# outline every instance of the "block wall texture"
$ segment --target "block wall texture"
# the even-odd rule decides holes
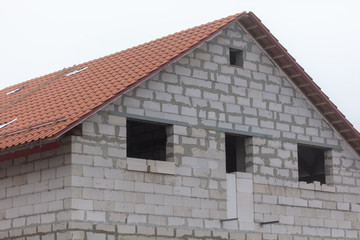
[[[58,219],[57,214],[48,222],[35,222],[36,231],[44,224],[52,229],[39,234],[28,234],[28,239],[50,239],[55,236],[59,239],[230,239],[255,240],[259,239],[280,240],[359,239],[360,184],[358,180],[360,159],[329,126],[288,80],[241,29],[239,25],[234,24],[187,55],[122,96],[114,102],[82,123],[83,135],[69,138],[71,143],[70,154],[59,155],[62,168],[68,166],[70,175],[63,177],[63,187],[71,190],[61,209],[69,209],[67,219]],[[167,146],[172,153],[168,162],[126,158],[126,120],[129,116],[175,122],[171,128],[173,136]],[[227,179],[225,167],[225,132],[236,131],[256,135],[247,139],[247,174],[236,174],[236,201],[243,206],[237,208],[237,219],[227,221]],[[308,143],[326,146],[338,146],[326,151],[326,184],[298,182],[297,143]],[[242,49],[244,53],[244,68],[229,66],[229,47]],[[4,234],[11,232],[16,217],[4,216],[0,222]],[[241,209],[253,209],[245,216],[241,214]],[[10,181],[12,175],[4,175],[3,181]],[[57,229],[54,225],[64,223],[63,229]],[[4,195],[3,201],[9,201],[12,197]],[[26,173],[18,172],[22,178]],[[40,195],[48,193],[46,188]],[[17,160],[6,164],[14,165]],[[54,173],[52,177],[62,178]],[[42,160],[34,160],[34,165]],[[249,198],[253,201],[241,201]],[[51,214],[49,207],[46,214]]]
[[[30,236],[37,235],[63,229],[65,228],[63,223],[71,219],[69,202],[72,192],[69,182],[71,174],[70,155],[71,157],[71,142],[69,138],[63,138],[60,143],[61,147],[55,150],[48,151],[9,161],[0,162],[0,239],[18,239],[22,236]]]

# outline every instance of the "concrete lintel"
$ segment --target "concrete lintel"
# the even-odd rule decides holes
[[[117,112],[112,111],[108,113],[112,115],[120,116],[128,118],[140,120],[153,122],[158,123],[168,124],[175,125],[186,126],[190,126],[188,123],[180,121],[177,121],[165,119],[153,117],[144,116],[140,115]]]
[[[309,141],[305,141],[301,140],[301,141],[296,140],[287,138],[283,138],[284,141],[292,142],[295,143],[305,145],[321,148],[325,149],[342,150],[342,147],[341,147],[337,145],[333,145],[322,143],[318,143]]]
[[[205,126],[204,125],[205,129],[211,130],[228,133],[233,134],[246,136],[253,137],[257,137],[269,139],[272,139],[273,137],[272,135],[257,133],[252,132],[244,131],[237,130],[224,128],[218,127],[209,126]]]

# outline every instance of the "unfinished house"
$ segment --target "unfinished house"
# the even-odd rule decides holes
[[[92,240],[154,239],[279,240],[324,240],[359,239],[360,220],[360,134],[253,13],[244,12],[164,37],[129,49],[3,89],[0,94],[0,239],[48,240],[83,239]]]

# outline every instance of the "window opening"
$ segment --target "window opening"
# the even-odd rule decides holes
[[[317,181],[321,183],[321,184],[325,184],[325,149],[314,147],[302,145],[298,145],[298,169],[299,181],[304,181],[308,183],[313,183],[311,182]]]
[[[226,171],[227,173],[236,172],[246,172],[246,164],[245,159],[246,155],[245,146],[245,137],[243,136],[239,136],[227,134],[225,134],[225,140],[226,162]]]
[[[156,160],[166,161],[166,150],[167,140],[166,125],[162,124],[132,120],[127,119],[127,157]]]
[[[234,49],[230,48],[230,65],[234,66],[243,67],[243,52],[242,50]]]

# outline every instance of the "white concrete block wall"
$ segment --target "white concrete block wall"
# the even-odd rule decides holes
[[[237,202],[236,175],[231,173],[230,174],[226,174],[226,188],[227,212],[227,219],[235,219],[238,217],[237,206]]]
[[[255,231],[254,212],[254,204],[253,183],[252,174],[250,173],[234,172],[236,173],[227,173],[226,175],[227,211],[227,218],[225,221],[223,220],[225,229],[234,230],[234,229],[242,231]]]
[[[0,212],[0,235],[0,239],[18,234],[9,230],[15,226],[30,237],[43,230],[42,238],[79,239],[130,239],[138,236],[169,239],[259,239],[278,240],[359,239],[360,226],[358,218],[360,184],[358,180],[360,160],[318,114],[291,85],[282,74],[238,26],[234,24],[217,36],[143,83],[88,119],[83,124],[83,136],[72,136],[71,141],[71,158],[65,158],[66,163],[59,166],[36,160],[36,156],[29,157],[39,169],[40,174],[17,160],[22,167],[9,166],[6,175],[1,179],[3,188],[0,192],[3,208]],[[126,114],[143,118],[156,118],[180,123],[173,125],[172,154],[170,161],[165,163],[148,160],[131,159],[126,157]],[[236,205],[238,221],[224,221],[228,216],[227,187],[231,185],[226,181],[225,160],[225,131],[241,131],[256,135],[267,134],[273,137],[251,137],[247,139],[247,173],[236,173]],[[340,147],[327,152],[329,168],[326,185],[298,183],[297,142],[336,145]],[[41,193],[25,199],[34,207],[14,208],[14,202],[21,205],[24,201],[18,193],[29,191],[23,184],[22,175],[27,175],[28,183]],[[227,65],[229,47],[242,49],[244,53],[244,69]],[[71,189],[70,198],[63,199],[63,208],[72,210],[61,212],[61,201],[57,196],[66,196],[67,186]],[[19,214],[20,210],[31,215],[25,218]],[[23,226],[24,222],[32,223],[34,227]],[[45,178],[47,183],[33,184]],[[66,218],[72,220],[61,226]],[[71,171],[71,176],[66,175],[67,171]]]
[[[65,222],[69,221],[70,217],[66,212],[70,209],[65,205],[72,196],[71,188],[67,181],[71,175],[71,142],[69,137],[61,139],[60,148],[53,150],[36,154],[29,156],[0,162],[0,169],[1,174],[0,179],[0,237],[8,239],[22,236],[28,233],[37,234],[42,228],[36,226],[45,225],[50,226],[50,233],[52,225],[55,228]],[[43,231],[47,231],[45,226]]]
[[[273,139],[253,138],[251,149],[252,168],[250,167],[254,184],[254,222],[256,227],[255,231],[271,234],[283,234],[282,226],[300,235],[307,235],[315,231],[321,237],[336,237],[330,234],[326,236],[334,226],[325,224],[325,217],[332,210],[326,207],[333,201],[327,198],[347,192],[351,187],[356,191],[354,172],[358,173],[358,169],[347,168],[344,172],[339,170],[344,168],[341,162],[355,166],[351,163],[359,160],[358,156],[352,154],[327,124],[321,120],[321,116],[302,97],[291,85],[288,81],[257,48],[246,36],[235,40],[228,37],[229,30],[184,58],[186,59],[166,68],[164,72],[157,75],[150,81],[141,85],[130,94],[140,100],[138,108],[143,110],[142,115],[182,121],[191,124],[193,129],[205,129],[210,126],[272,135]],[[337,183],[336,187],[332,185],[305,184],[298,182],[297,161],[297,142],[304,142],[321,144],[340,145],[341,149],[331,151],[332,163],[331,172],[327,178],[328,183]],[[202,144],[190,137],[179,139],[181,151],[178,164],[183,169],[176,172],[190,174],[198,169],[207,168],[211,171],[218,170],[217,176],[224,173],[224,161],[223,156],[214,161],[207,152],[199,154],[191,148]],[[219,57],[227,55],[226,48],[219,46],[228,38],[228,46],[233,47],[234,43],[243,42],[242,47],[245,51],[245,60],[244,69],[224,66]],[[159,100],[160,110],[151,109],[142,104],[142,89],[150,88],[155,82],[166,83],[162,90],[152,89]],[[121,98],[115,103],[121,112],[129,112],[128,108]],[[224,150],[223,136],[214,140],[218,150]],[[310,225],[306,227],[295,220],[296,216],[303,219]],[[279,224],[268,226],[259,223],[279,220]],[[319,210],[326,213],[324,216],[310,216]],[[342,206],[347,204],[339,197],[336,201]],[[271,189],[263,193],[256,192],[260,188]],[[357,218],[353,216],[349,222],[357,222]],[[319,226],[318,221],[324,222],[323,226]],[[193,168],[185,172],[184,167]],[[335,228],[342,228],[338,222]],[[338,153],[342,156],[342,160],[337,157]],[[189,136],[189,129],[184,135]],[[313,210],[306,213],[306,209]]]
[[[251,173],[236,173],[236,181],[237,203],[237,217],[240,225],[239,230],[255,230],[254,217],[254,202],[253,181]]]

